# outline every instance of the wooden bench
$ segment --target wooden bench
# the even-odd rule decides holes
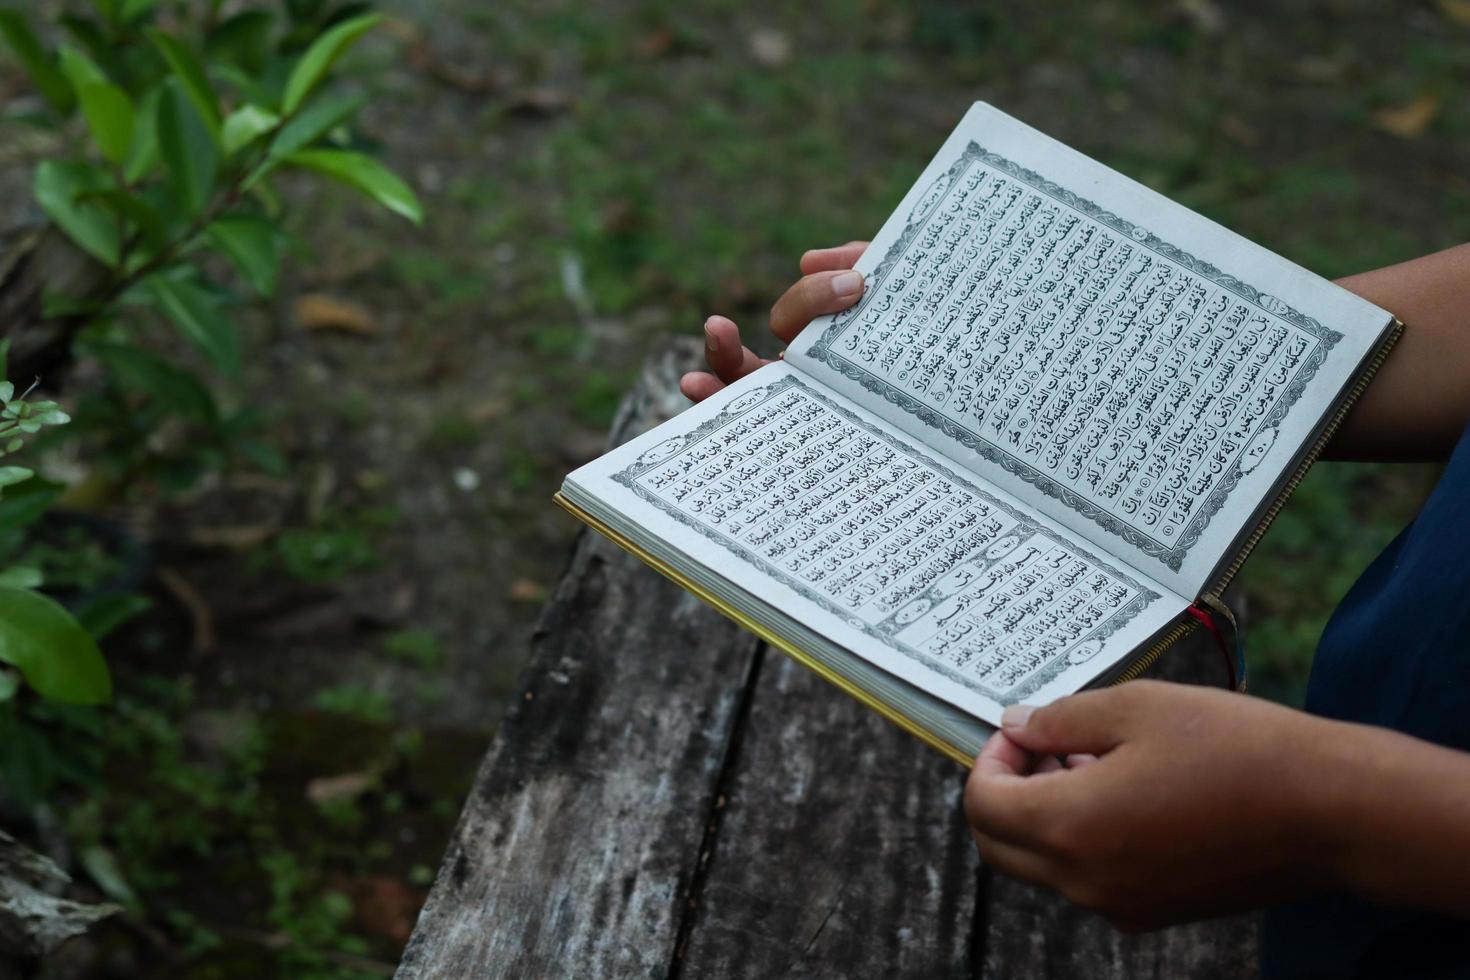
[[[1200,978],[1254,976],[1257,928],[1253,918],[1231,919],[1131,937],[1045,893],[991,873],[979,863],[961,814],[962,770],[754,638],[593,533],[583,532],[533,638],[530,660],[482,767],[397,974],[399,978],[769,977]],[[697,345],[673,342],[655,355],[614,423],[612,442],[628,439],[681,408],[676,381],[700,356]],[[1219,658],[1197,642],[1167,653],[1159,666],[1175,678],[1221,683]]]

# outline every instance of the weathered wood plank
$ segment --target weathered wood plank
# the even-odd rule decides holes
[[[1205,980],[1255,976],[1258,969],[1257,917],[1243,916],[1173,928],[1141,935],[1121,935],[1100,917],[1069,906],[1051,894],[995,874],[988,874],[982,920],[980,978],[995,980],[1087,977],[1091,980],[1171,980],[1182,977]],[[1212,640],[1199,630],[1165,655],[1146,675],[1159,679],[1215,685],[1224,684],[1225,671]]]
[[[732,730],[759,647],[757,640],[590,532],[584,535],[533,639],[533,656],[481,771],[397,975],[404,980],[437,978],[663,976],[669,967]],[[684,344],[659,358],[615,427],[615,438],[627,438],[670,404],[657,393],[674,389],[679,371],[687,367],[692,351]]]
[[[71,878],[50,859],[29,849],[4,831],[0,831],[0,977],[13,960],[35,961],[48,956],[68,940],[85,932],[98,922],[123,911],[121,907],[113,904],[85,904],[60,897],[60,893],[71,883]]]
[[[978,862],[960,813],[963,770],[781,654],[766,653],[725,794],[717,838],[709,856],[678,975],[687,978],[720,977],[942,978],[970,976],[970,951]]]
[[[466,976],[1144,977],[1249,975],[1256,961],[1254,920],[1209,923],[1142,937],[1124,937],[1052,896],[979,870],[959,809],[963,772],[780,655],[761,654],[757,642],[594,535],[584,535],[543,619],[516,700],[484,764],[398,975],[405,980]],[[683,344],[660,355],[619,416],[612,441],[623,440],[680,407],[673,383],[699,349]],[[1161,661],[1163,676],[1218,684],[1219,660],[1200,639]]]
[[[991,876],[987,895],[981,976],[985,980],[1012,980],[1021,976],[1033,980],[1088,978],[1092,980],[1209,980],[1252,977],[1258,972],[1255,917],[1239,917],[1177,927],[1140,935],[1122,935],[1100,918],[1066,905],[1050,894],[999,876]]]

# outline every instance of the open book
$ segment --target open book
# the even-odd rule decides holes
[[[695,593],[926,741],[962,762],[972,759],[1009,703],[1040,704],[1081,689],[1134,676],[1193,625],[1187,607],[1220,594],[1403,329],[1393,316],[984,104],[974,105],[888,220],[857,267],[867,282],[859,305],[808,325],[780,363],[766,367],[567,477],[557,502]]]

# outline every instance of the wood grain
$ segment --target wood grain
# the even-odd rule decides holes
[[[1049,894],[989,873],[977,860],[959,808],[964,771],[780,654],[774,652],[598,536],[583,534],[539,627],[514,701],[488,754],[397,975],[402,980],[497,977],[1072,978],[1221,978],[1253,975],[1256,956],[1255,921],[1245,917],[1127,938]],[[674,383],[700,352],[698,346],[682,342],[659,351],[618,415],[611,442],[622,442],[680,408]],[[1223,669],[1207,638],[1198,633],[1163,658],[1150,674],[1187,682],[1222,683]]]
[[[403,978],[663,976],[669,967],[740,703],[759,648],[758,641],[596,535],[584,534],[534,637],[531,660],[476,782],[397,976]],[[647,426],[663,401],[657,394],[688,361],[691,352],[683,345],[659,359],[614,430],[621,439]]]
[[[748,719],[726,787],[718,836],[709,855],[679,976],[690,978],[740,977],[921,978],[968,977],[978,862],[961,818],[960,795],[965,771],[782,655],[771,652],[761,666]]]

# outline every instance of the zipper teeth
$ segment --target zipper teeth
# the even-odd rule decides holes
[[[1354,385],[1334,416],[1264,515],[1260,522],[1217,582],[1202,594],[1217,600],[1238,572],[1290,496],[1298,486],[1376,374],[1404,330],[1402,321],[1395,319],[1393,328]]]
[[[1130,663],[1127,668],[1120,673],[1112,680],[1108,682],[1108,686],[1114,686],[1136,679],[1157,661],[1165,651],[1198,626],[1197,621],[1192,618],[1186,618],[1174,627],[1170,631],[1145,653]]]

